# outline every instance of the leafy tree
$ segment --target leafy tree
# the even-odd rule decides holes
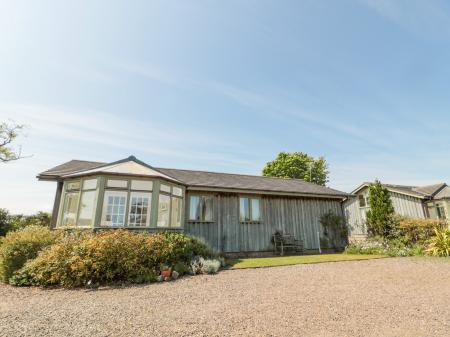
[[[10,222],[12,226],[15,230],[24,228],[30,226],[34,226],[49,227],[51,219],[51,214],[46,212],[39,211],[38,213],[31,215],[15,215],[11,216]]]
[[[382,185],[380,181],[377,180],[369,186],[369,201],[370,209],[367,213],[366,218],[368,233],[373,236],[380,236],[386,238],[391,237],[396,227],[396,221],[394,208],[388,190]]]
[[[275,160],[267,163],[262,172],[263,176],[267,176],[285,178],[302,179],[309,182],[324,186],[328,181],[328,177],[329,173],[328,169],[328,165],[324,157],[320,157],[316,159],[303,152],[296,152],[290,153],[284,152],[280,152]]]
[[[22,158],[21,153],[21,148],[16,148],[12,146],[12,144],[22,130],[23,129],[23,125],[3,123],[0,123],[0,163],[4,163]]]
[[[12,229],[12,226],[10,222],[10,216],[9,212],[5,209],[0,209],[0,237],[6,235],[6,233]]]

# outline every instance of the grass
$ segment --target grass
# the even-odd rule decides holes
[[[299,264],[310,264],[330,262],[351,261],[383,258],[387,256],[379,255],[361,255],[339,254],[324,254],[322,255],[312,255],[290,256],[285,256],[261,258],[228,259],[227,262],[231,269],[256,268],[292,265]]]

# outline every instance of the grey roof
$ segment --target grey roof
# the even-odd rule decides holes
[[[437,183],[437,184],[422,186],[399,185],[393,184],[381,184],[389,190],[396,192],[415,196],[419,198],[430,198],[434,197],[437,193],[447,186],[445,183]],[[363,187],[371,184],[370,182],[366,182],[359,186],[355,191],[351,193],[355,193]]]
[[[179,181],[192,188],[202,188],[236,190],[245,190],[258,192],[283,193],[301,194],[314,196],[335,197],[345,198],[349,194],[337,190],[307,182],[299,179],[288,179],[238,174],[222,173],[166,168],[153,168],[156,170]],[[61,178],[66,175],[78,172],[81,176],[82,171],[104,166],[106,163],[87,161],[73,160],[50,169],[39,174],[37,178],[47,180],[56,180]],[[130,160],[136,160],[133,156]]]
[[[438,192],[435,196],[434,198],[437,199],[450,199],[450,187],[448,186],[446,186]]]

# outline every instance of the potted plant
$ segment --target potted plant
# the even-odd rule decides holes
[[[162,265],[160,271],[161,269],[161,276],[164,278],[170,278],[172,273],[172,268],[168,267],[170,266],[164,265]]]

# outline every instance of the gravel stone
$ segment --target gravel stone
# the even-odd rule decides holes
[[[238,270],[227,270],[215,275],[203,275],[181,278],[176,281],[125,287],[102,287],[96,290],[88,289],[68,290],[60,289],[16,288],[5,285],[0,285],[0,336],[233,336],[450,336],[450,260],[419,258],[391,258],[386,259]]]

